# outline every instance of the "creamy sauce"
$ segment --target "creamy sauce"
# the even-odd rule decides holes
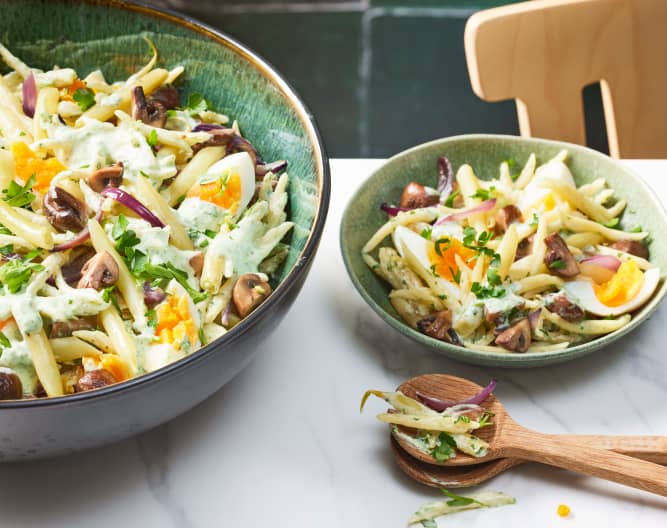
[[[210,231],[218,232],[224,220],[226,213],[223,209],[214,204],[195,197],[191,197],[184,200],[178,209],[177,213],[184,225],[190,230],[199,232]]]
[[[12,369],[21,379],[24,395],[32,394],[38,380],[34,367],[29,349],[26,343],[22,341],[17,341],[12,343],[11,347],[0,350],[0,366]]]
[[[177,171],[173,155],[157,157],[143,135],[133,128],[122,123],[117,126],[112,124],[95,120],[86,120],[83,127],[74,128],[63,125],[56,119],[51,118],[43,120],[43,124],[50,138],[35,142],[36,149],[53,149],[58,159],[70,169],[88,168],[92,170],[111,165],[118,161],[124,164],[124,177],[131,181],[143,176],[149,177],[154,184],[175,175]]]
[[[63,68],[41,73],[35,73],[35,80],[38,88],[53,86],[60,88],[71,85],[76,80],[77,76],[76,72],[70,68]]]

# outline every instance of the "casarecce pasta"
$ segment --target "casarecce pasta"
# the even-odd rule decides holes
[[[239,124],[213,109],[203,96],[191,93],[184,105],[175,83],[185,70],[180,65],[169,71],[157,66],[157,51],[149,41],[152,56],[146,65],[127,79],[110,83],[99,69],[83,77],[69,67],[42,71],[28,66],[0,44],[0,57],[12,70],[0,78],[0,353],[0,400],[61,395],[103,387],[160,368],[187,355],[227,332],[262,303],[270,294],[288,252],[284,240],[293,226],[287,218],[288,180],[285,160],[266,164],[252,144],[241,135]]]
[[[463,164],[454,175],[450,161],[444,155],[438,159],[439,179],[437,189],[412,181],[404,188],[398,207],[382,204],[389,217],[362,249],[363,260],[392,287],[388,298],[399,315],[410,326],[434,338],[481,351],[498,353],[558,351],[577,343],[618,330],[629,323],[633,313],[650,298],[660,281],[660,270],[649,261],[648,234],[639,226],[623,231],[619,224],[627,201],[616,197],[603,177],[578,188],[568,166],[566,150],[540,165],[532,153],[521,170],[512,174],[509,161],[501,162],[497,179],[480,180],[471,166]]]

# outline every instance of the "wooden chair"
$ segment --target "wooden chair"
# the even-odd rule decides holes
[[[465,30],[465,49],[472,88],[479,97],[490,102],[516,98],[521,136],[534,136],[586,144],[582,92],[584,86],[600,81],[610,153],[615,158],[667,158],[667,0],[534,0],[478,12],[468,20]]]

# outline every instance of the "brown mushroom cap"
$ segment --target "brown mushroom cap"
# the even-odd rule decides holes
[[[439,201],[439,195],[429,193],[424,186],[416,182],[410,182],[405,187],[402,192],[399,205],[402,208],[419,208],[431,206],[437,204]]]
[[[449,310],[442,310],[444,311],[435,312],[417,322],[417,326],[418,330],[427,335],[436,339],[461,346],[462,344],[458,335],[452,327],[452,312]]]
[[[242,318],[246,317],[269,296],[272,290],[268,282],[262,280],[258,274],[248,273],[239,277],[232,290],[232,301],[238,315]]]
[[[76,382],[76,392],[82,392],[97,389],[117,383],[116,379],[111,372],[105,369],[96,369],[98,370],[93,370],[86,373]]]
[[[168,84],[162,86],[152,93],[150,100],[156,101],[162,104],[167,109],[172,109],[178,107],[180,103],[180,98],[178,90],[172,85]]]
[[[45,214],[51,225],[60,231],[69,231],[78,232],[84,229],[87,223],[87,210],[86,205],[71,194],[60,187],[56,186],[52,186],[44,197],[43,204]]]
[[[98,193],[109,187],[118,187],[122,184],[124,169],[123,163],[119,161],[115,165],[104,167],[93,172],[86,178],[86,181],[93,190]]]
[[[576,276],[579,272],[579,267],[574,257],[570,251],[562,237],[557,233],[551,233],[544,240],[547,250],[543,261],[551,273],[566,278],[570,278]]]
[[[91,288],[98,289],[106,288],[115,284],[119,276],[119,270],[118,265],[113,257],[107,251],[95,255],[86,263],[82,269],[82,276],[78,283],[77,288]]]
[[[528,319],[524,318],[497,336],[495,340],[496,344],[508,350],[521,353],[526,352],[531,343],[531,326]]]
[[[189,263],[193,270],[196,277],[200,277],[203,269],[204,260],[204,256],[203,252],[198,252],[189,259]]]
[[[150,99],[146,99],[142,86],[135,86],[132,92],[132,118],[154,127],[162,128],[166,122],[167,116],[167,109],[164,104],[156,100]]]
[[[645,259],[649,259],[649,252],[647,246],[643,243],[638,241],[630,240],[620,240],[609,244],[609,247]]]
[[[13,400],[22,399],[23,395],[23,390],[21,381],[18,375],[13,370],[4,367],[0,367],[0,400]]]

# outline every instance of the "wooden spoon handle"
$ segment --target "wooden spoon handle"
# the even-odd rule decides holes
[[[563,437],[580,445],[601,449],[611,450],[622,454],[658,464],[667,465],[667,436],[617,436],[595,435],[563,435]],[[560,435],[554,435],[558,438]]]
[[[667,497],[667,468],[656,464],[600,448],[581,444],[564,436],[548,435],[521,428],[513,428],[504,435],[498,446],[500,456],[517,457],[555,466],[604,479]]]

